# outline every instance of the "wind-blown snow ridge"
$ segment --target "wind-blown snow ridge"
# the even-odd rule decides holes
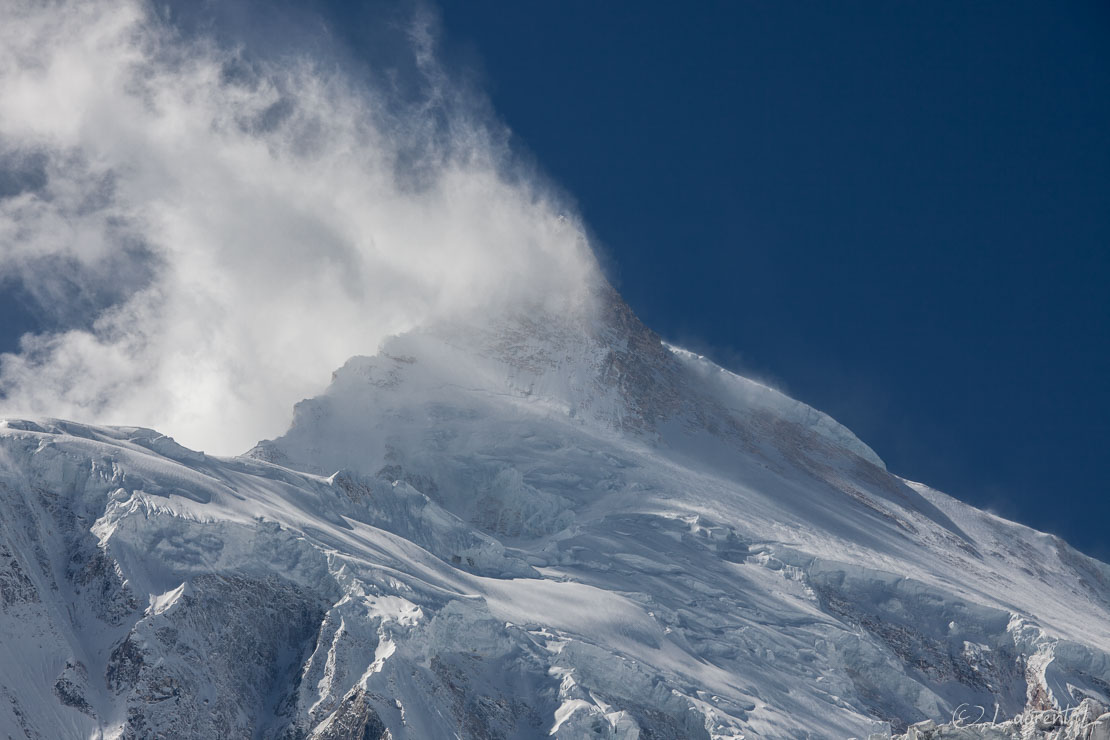
[[[724,396],[743,396],[749,405],[759,405],[774,410],[781,416],[809,429],[877,466],[886,469],[885,464],[873,450],[848,429],[827,415],[770,387],[751,379],[745,378],[716,365],[703,356],[675,346],[667,344],[669,350],[707,375],[718,374],[726,387]]]
[[[4,422],[0,436],[0,737],[480,738],[833,738],[886,736],[923,720],[945,723],[960,704],[999,707],[1000,717],[1092,700],[1110,704],[1110,569],[1052,537],[974,509],[930,488],[891,475],[868,447],[822,413],[662,342],[606,287],[582,311],[523,313],[486,326],[438,325],[393,338],[375,356],[351,358],[322,396],[299,403],[290,432],[237,458],[211,458],[146,428],[95,427],[54,420]]]

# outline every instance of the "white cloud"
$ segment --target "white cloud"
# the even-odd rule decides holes
[[[335,368],[352,355],[374,352],[382,338],[415,325],[466,312],[496,311],[518,298],[571,297],[595,274],[596,266],[578,221],[533,178],[513,169],[502,132],[457,99],[434,62],[426,30],[412,33],[413,55],[424,74],[425,95],[405,103],[303,57],[264,62],[174,33],[140,1],[6,4],[0,24],[0,166],[18,169],[0,190],[0,276],[19,279],[61,330],[22,338],[21,352],[0,357],[0,414],[49,415],[105,423],[153,426],[192,446],[232,454],[284,430],[294,402],[321,390]]]

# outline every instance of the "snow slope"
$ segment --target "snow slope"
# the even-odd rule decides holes
[[[871,449],[826,415],[659,340],[604,286],[588,305],[556,313],[537,308],[492,323],[440,325],[393,338],[375,356],[351,358],[322,396],[299,403],[289,433],[237,458],[211,458],[148,429],[92,427],[55,420],[7,421],[0,438],[0,737],[509,738],[842,738],[901,730],[924,719],[946,722],[960,704],[999,706],[1000,717],[1094,698],[1110,704],[1110,567],[1081,555],[1058,539],[1009,522],[889,473]]]

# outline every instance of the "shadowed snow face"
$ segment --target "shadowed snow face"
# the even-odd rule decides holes
[[[597,272],[581,226],[549,190],[510,160],[506,132],[486,115],[483,102],[465,98],[435,63],[432,35],[420,20],[403,29],[418,91],[359,81],[305,55],[264,58],[179,33],[144,3],[111,1],[7,4],[0,33],[0,279],[19,283],[53,330],[23,337],[20,352],[0,358],[0,414],[51,414],[90,421],[157,426],[195,447],[231,454],[284,429],[292,403],[323,388],[332,370],[353,354],[372,353],[384,336],[449,316],[498,312],[515,301],[574,303]]]

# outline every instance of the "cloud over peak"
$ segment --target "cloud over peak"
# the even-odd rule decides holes
[[[520,298],[570,300],[597,272],[581,223],[547,186],[513,162],[504,129],[455,86],[434,60],[434,35],[417,20],[407,30],[406,44],[420,77],[417,93],[371,82],[305,54],[262,55],[179,31],[142,2],[92,2],[9,5],[0,37],[0,278],[21,285],[51,329],[22,337],[20,352],[0,357],[0,414],[49,415],[88,421],[152,426],[208,451],[233,454],[283,430],[294,402],[318,391],[348,356],[373,352],[384,337],[450,314],[495,312]]]

